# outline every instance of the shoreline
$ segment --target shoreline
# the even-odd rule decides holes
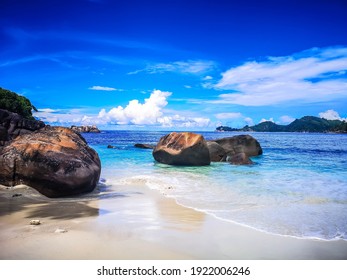
[[[256,230],[250,227],[217,218],[205,213],[178,204],[176,200],[146,186],[131,185],[112,187],[99,185],[97,189],[92,193],[76,197],[53,199],[46,198],[27,186],[18,186],[10,189],[0,188],[0,223],[2,230],[0,234],[0,259],[61,259],[161,259],[165,260],[174,259],[271,259],[292,260],[347,259],[347,241],[341,240],[302,239],[294,237],[277,235]],[[31,219],[38,219],[43,223],[37,227],[29,224]],[[21,195],[12,197],[16,193]]]
[[[312,236],[313,237],[301,237],[297,236],[287,235],[276,233],[271,232],[264,230],[259,229],[246,224],[241,223],[234,221],[222,218],[215,215],[202,210],[196,209],[193,207],[186,206],[176,201],[175,198],[171,198],[174,199],[177,204],[182,207],[188,208],[194,211],[200,212],[212,217],[217,220],[224,222],[229,223],[233,225],[242,227],[247,228],[251,230],[257,231],[257,232],[270,235],[287,238],[291,238],[301,240],[310,240],[324,242],[329,242],[342,241],[347,242],[347,240],[342,238],[328,239],[321,238]]]

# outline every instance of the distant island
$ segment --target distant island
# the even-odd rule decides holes
[[[70,127],[70,129],[76,132],[81,133],[100,133],[100,131],[95,125],[85,126],[76,126],[74,125]]]
[[[256,125],[252,126],[247,125],[244,127],[239,129],[226,126],[220,126],[216,128],[216,131],[236,131],[259,132],[307,132],[326,133],[330,132],[339,133],[347,133],[347,122],[338,120],[329,120],[322,118],[311,116],[306,116],[299,119],[294,120],[293,122],[287,125],[279,125],[273,122],[269,121],[262,122]]]

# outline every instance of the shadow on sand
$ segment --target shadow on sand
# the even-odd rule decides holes
[[[93,206],[90,206],[91,202],[103,199],[118,198],[127,197],[127,195],[110,191],[106,185],[100,184],[93,192],[78,196],[68,197],[53,199],[45,197],[33,189],[28,187],[2,188],[0,195],[0,216],[10,215],[12,213],[24,210],[26,211],[26,218],[39,219],[39,218],[62,219],[72,219],[102,215],[109,213],[109,211],[95,207],[95,202]]]

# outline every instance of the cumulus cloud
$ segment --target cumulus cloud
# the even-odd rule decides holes
[[[211,102],[216,103],[236,104],[250,106],[259,106],[280,104],[292,101],[305,103],[331,100],[347,97],[347,48],[339,48],[328,48],[324,49],[316,48],[304,51],[290,56],[280,57],[269,57],[264,61],[255,61],[247,62],[242,65],[232,68],[222,74],[222,79],[212,86],[216,89],[229,90],[232,92],[219,95],[219,99]]]
[[[87,88],[91,90],[104,91],[115,91],[120,90],[112,87],[98,86],[93,86],[91,87]]]
[[[336,120],[347,121],[347,118],[344,118],[340,117],[339,113],[331,109],[329,110],[328,110],[324,112],[319,113],[319,117],[322,118],[329,120]]]
[[[285,116],[281,116],[280,119],[280,123],[284,124],[288,124],[294,121],[296,119],[290,116],[284,115]]]
[[[168,97],[170,97],[172,93],[167,91],[153,90],[148,98],[142,103],[138,100],[135,99],[130,101],[125,107],[119,106],[107,111],[105,109],[101,109],[98,114],[87,114],[81,110],[77,109],[52,109],[48,108],[44,109],[39,109],[39,112],[35,112],[34,116],[46,122],[51,124],[68,126],[75,125],[97,125],[101,126],[106,125],[148,125],[161,127],[196,128],[208,127],[211,123],[210,119],[197,116],[190,115],[190,112],[171,111],[169,110],[164,110],[168,103]]]
[[[162,109],[168,104],[167,99],[172,93],[158,90],[154,90],[148,99],[145,99],[144,103],[141,103],[137,100],[131,100],[126,107],[119,106],[115,108],[113,108],[108,112],[103,108],[99,113],[98,118],[103,120],[108,123],[115,124],[124,124],[147,125],[152,125],[157,123],[157,119],[163,115]]]
[[[273,118],[269,118],[269,119],[262,118],[259,123],[261,123],[269,121],[274,123],[275,122]]]
[[[141,72],[146,72],[150,74],[155,74],[159,73],[160,74],[168,72],[173,72],[187,74],[200,74],[208,72],[212,70],[216,67],[215,62],[211,61],[195,60],[189,60],[187,61],[177,61],[170,63],[161,63],[149,65],[146,68],[127,73],[130,74],[137,74]]]
[[[107,112],[104,108],[98,114],[97,120],[108,124],[129,125],[150,125],[166,127],[181,127],[185,128],[202,127],[207,127],[210,123],[210,119],[198,117],[189,117],[178,114],[170,115],[164,114],[164,109],[168,103],[167,98],[173,93],[159,90],[154,90],[148,99],[145,99],[144,103],[141,103],[137,100],[131,100],[126,107],[119,106]]]
[[[208,118],[194,117],[188,117],[177,115],[173,115],[175,116],[165,116],[158,119],[158,122],[161,126],[166,127],[176,127],[187,128],[202,127],[206,127],[210,125],[210,119]]]

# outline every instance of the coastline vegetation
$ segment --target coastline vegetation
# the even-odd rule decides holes
[[[37,110],[34,105],[31,104],[30,100],[23,96],[21,96],[16,93],[6,89],[4,89],[0,87],[0,109],[4,109],[9,111],[12,112],[17,113],[25,118],[30,119],[35,119],[32,115],[32,110],[37,111]]]

